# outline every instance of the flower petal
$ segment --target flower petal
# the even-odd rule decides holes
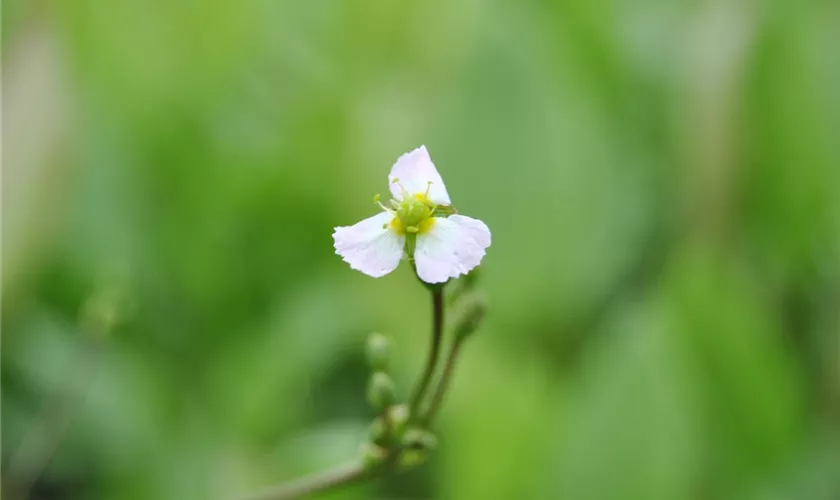
[[[435,218],[433,227],[426,233],[418,235],[414,257],[418,275],[426,283],[440,283],[467,273],[479,264],[491,242],[491,234],[487,226],[479,220],[460,215],[453,215],[447,218]]]
[[[352,268],[360,271],[370,276],[378,278],[392,272],[398,265],[403,253],[405,237],[397,234],[388,227],[394,216],[388,212],[384,212],[363,220],[351,227],[336,227],[333,235],[336,251]]]
[[[436,204],[445,205],[450,205],[451,203],[448,193],[441,177],[431,160],[425,145],[401,156],[394,165],[389,175],[389,183],[392,196],[398,200],[403,200],[403,186],[410,195],[422,194],[429,190],[428,199]],[[399,179],[399,184],[395,183],[395,179]]]

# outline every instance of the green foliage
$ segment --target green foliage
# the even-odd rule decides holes
[[[364,400],[369,373],[365,336],[374,329],[394,335],[388,375],[403,389],[421,372],[430,329],[427,296],[408,265],[377,281],[349,269],[332,249],[331,230],[375,213],[369,196],[387,189],[387,172],[398,155],[426,143],[459,210],[484,220],[494,233],[480,280],[491,306],[479,332],[465,348],[435,431],[440,444],[423,467],[405,475],[335,493],[327,498],[573,499],[577,500],[840,499],[840,146],[840,52],[835,48],[840,19],[832,2],[451,2],[116,1],[4,2],[4,104],[2,422],[4,468],[27,432],[44,433],[43,405],[89,379],[66,432],[34,490],[36,498],[162,499],[222,498],[356,458],[375,413]],[[71,371],[87,336],[86,313],[112,328],[85,365],[89,378]],[[96,298],[116,268],[127,313],[117,318]]]

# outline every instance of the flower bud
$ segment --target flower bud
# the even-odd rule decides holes
[[[384,463],[388,455],[388,451],[384,448],[371,443],[366,443],[362,445],[361,458],[362,467],[366,470],[370,470],[378,467]]]
[[[405,429],[410,417],[410,413],[408,405],[404,404],[394,405],[388,408],[387,417],[389,419],[393,432],[393,436],[401,436],[405,430]]]
[[[413,450],[409,449],[400,454],[398,464],[399,469],[404,471],[422,465],[427,459],[427,453],[422,450]]]
[[[435,435],[428,431],[417,428],[411,428],[407,430],[403,436],[402,441],[403,446],[409,449],[418,450],[431,450],[437,447],[437,439]]]
[[[376,332],[369,334],[367,339],[366,350],[367,361],[372,369],[376,371],[382,371],[387,370],[389,363],[391,345],[389,338],[383,334]]]
[[[380,446],[387,446],[390,437],[389,428],[385,420],[381,417],[377,417],[371,424],[369,430],[369,441]]]
[[[465,296],[461,301],[455,315],[454,326],[456,341],[463,341],[479,327],[484,318],[487,308],[487,302],[484,296],[476,293]]]
[[[394,384],[390,377],[385,372],[377,371],[372,374],[368,382],[367,393],[368,402],[377,410],[383,410],[392,404],[395,399],[395,389]]]

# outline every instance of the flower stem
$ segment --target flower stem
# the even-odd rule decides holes
[[[430,350],[425,370],[411,400],[410,407],[410,419],[415,420],[419,409],[435,370],[439,356],[444,320],[444,304],[443,287],[436,287],[431,289],[432,293],[433,311],[433,327]]]
[[[359,462],[353,462],[292,481],[271,487],[265,490],[242,497],[239,500],[289,500],[359,482],[393,470],[396,462],[402,450],[397,446],[390,446],[389,457],[383,466],[365,469]],[[456,342],[450,352],[446,370],[434,396],[429,413],[422,419],[418,419],[418,411],[433,376],[439,358],[444,322],[444,297],[442,285],[428,286],[432,293],[433,317],[432,343],[426,366],[410,403],[410,419],[417,421],[429,421],[440,405],[448,379],[451,375],[460,342]],[[392,425],[388,420],[387,425]]]
[[[436,414],[441,407],[455,368],[462,343],[461,339],[457,339],[453,343],[448,355],[440,380],[430,403],[428,409],[419,422],[424,428],[430,426]]]
[[[303,497],[310,494],[321,492],[360,481],[372,475],[374,471],[364,469],[359,462],[350,462],[325,471],[320,472],[286,483],[271,487],[262,491],[243,496],[239,500],[289,500]]]

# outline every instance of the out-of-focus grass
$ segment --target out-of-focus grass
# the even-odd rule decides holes
[[[371,329],[390,333],[397,343],[396,379],[406,393],[423,360],[429,327],[428,298],[406,266],[378,281],[352,271],[332,252],[331,230],[373,213],[370,196],[386,190],[386,174],[396,156],[425,142],[460,210],[488,222],[495,239],[483,266],[483,286],[493,304],[485,327],[468,346],[440,421],[441,447],[429,465],[417,472],[336,493],[329,498],[382,498],[757,499],[832,499],[840,495],[840,241],[840,53],[834,48],[840,25],[837,7],[825,2],[682,3],[534,2],[247,2],[6,2],[3,15],[4,101],[2,427],[4,464],[37,419],[46,398],[66,385],[68,364],[82,336],[77,320],[81,306],[112,272],[126,277],[132,315],[105,340],[86,399],[34,491],[36,498],[219,498],[340,462],[354,454],[372,414],[364,402],[363,338]]]

